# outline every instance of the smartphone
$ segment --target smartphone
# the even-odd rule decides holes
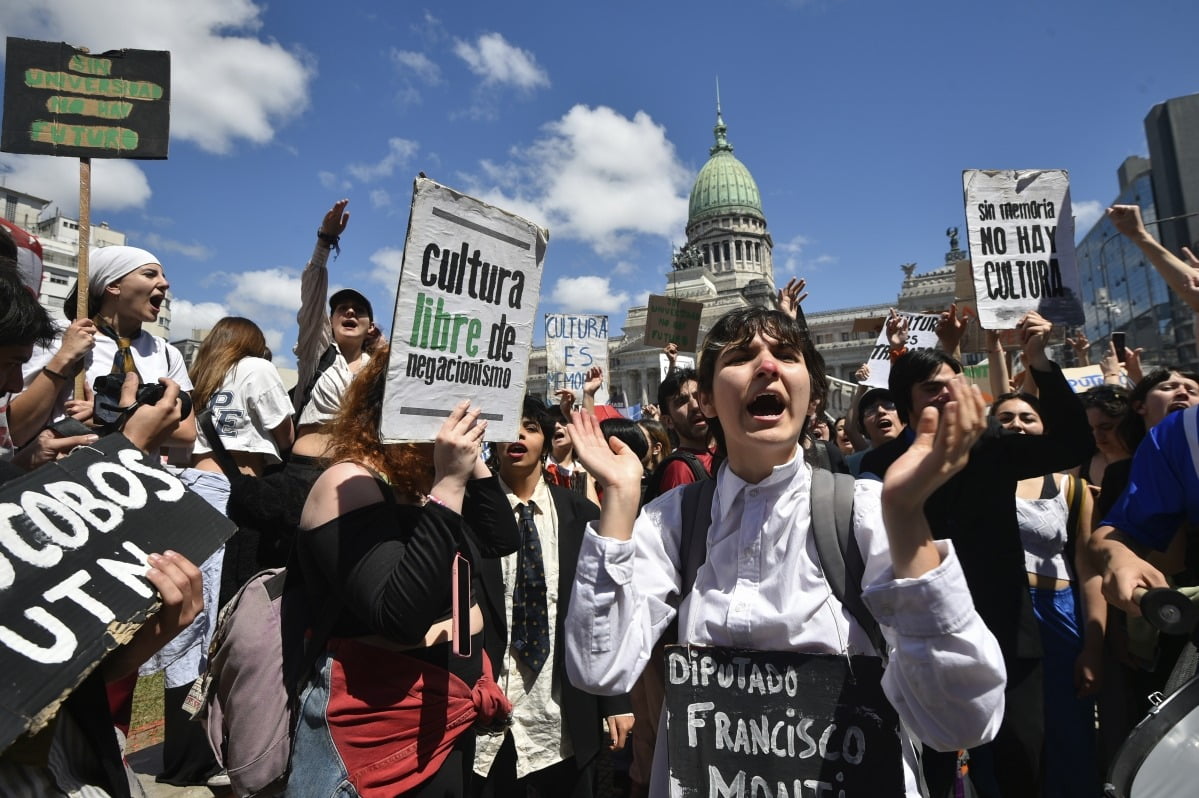
[[[460,553],[455,556],[452,567],[452,594],[451,599],[452,609],[451,647],[454,655],[463,658],[470,658],[471,652],[470,606],[471,598],[471,566],[469,561]]]
[[[74,418],[67,416],[54,423],[49,425],[48,428],[60,437],[71,437],[97,434],[96,431]]]
[[[1124,332],[1111,332],[1111,340],[1116,352],[1118,362],[1124,363],[1126,359],[1126,337]]]

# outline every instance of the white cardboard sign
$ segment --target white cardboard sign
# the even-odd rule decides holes
[[[916,314],[898,310],[898,315],[909,320],[909,334],[906,346],[910,349],[931,349],[937,346],[936,328],[940,320],[940,314]],[[863,384],[873,387],[888,388],[891,365],[890,350],[885,324],[868,359],[869,375]]]
[[[464,398],[482,408],[490,440],[514,440],[518,431],[548,232],[531,222],[424,178],[416,179],[397,295],[380,434],[384,442],[432,441],[448,413]]]
[[[1027,311],[1036,311],[1054,324],[1077,325],[1084,323],[1074,245],[1074,223],[1071,207],[1068,173],[1064,170],[964,170],[963,183],[974,284],[980,321],[985,330],[1012,329]]]
[[[608,361],[608,319],[607,315],[545,314],[545,339],[547,370],[546,377],[547,394],[551,402],[557,403],[553,393],[558,390],[571,390],[581,402],[587,371],[597,366],[603,369],[603,383],[596,395],[596,404],[607,404],[609,380]]]
[[[695,368],[695,359],[692,355],[678,354],[675,361],[675,368],[679,370],[687,368]],[[670,370],[670,361],[665,353],[659,353],[660,377],[660,382],[665,380]]]

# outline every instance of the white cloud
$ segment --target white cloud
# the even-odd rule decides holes
[[[368,258],[374,266],[369,276],[371,280],[382,284],[393,292],[398,284],[402,265],[403,255],[403,249],[389,247],[377,251]]]
[[[391,197],[388,191],[380,188],[372,190],[369,195],[372,206],[377,209],[391,206]]]
[[[284,325],[294,323],[294,317],[300,306],[300,276],[293,271],[280,268],[273,268],[237,273],[223,273],[214,275],[231,287],[225,299],[232,314],[248,317],[261,326],[265,324],[277,324]]]
[[[523,150],[516,150],[510,163],[482,162],[482,177],[467,177],[471,189],[493,203],[546,225],[554,236],[565,236],[584,241],[601,255],[614,255],[626,250],[634,234],[648,234],[670,239],[686,222],[692,176],[678,159],[663,127],[642,111],[630,119],[609,108],[576,105],[561,118],[545,126],[546,135]]]
[[[16,35],[53,41],[69,41],[88,46],[94,52],[127,47],[170,51],[172,56],[171,105],[171,138],[190,141],[212,153],[227,153],[240,138],[259,144],[271,142],[277,128],[307,109],[309,84],[316,71],[312,55],[287,49],[278,42],[259,40],[262,7],[251,0],[206,0],[202,2],[163,2],[159,0],[123,0],[117,14],[111,7],[88,0],[56,0],[52,3],[8,3],[0,20],[0,35]]]
[[[795,235],[789,240],[776,243],[773,251],[776,266],[775,272],[781,286],[783,277],[805,276],[799,272],[809,273],[821,271],[822,267],[828,266],[836,263],[838,258],[827,253],[813,256],[807,254],[805,250],[812,244],[812,240],[802,235]],[[780,255],[784,256],[779,267]]]
[[[1074,218],[1076,239],[1080,240],[1089,232],[1091,228],[1102,216],[1106,207],[1102,202],[1091,200],[1072,203],[1072,209]]]
[[[407,164],[420,147],[417,142],[401,138],[395,137],[388,140],[388,153],[379,161],[372,164],[352,164],[347,167],[347,171],[360,182],[369,182],[391,176],[396,168]]]
[[[327,171],[319,171],[318,178],[322,187],[331,191],[339,191],[343,192],[349,190],[352,186],[351,182],[342,178],[331,172]]]
[[[566,312],[591,312],[610,313],[622,311],[628,306],[630,295],[626,292],[613,292],[608,278],[596,276],[562,277],[556,282],[549,298]]]
[[[508,43],[501,33],[493,32],[480,35],[474,44],[460,40],[456,41],[453,49],[456,55],[465,61],[472,72],[483,79],[483,86],[505,85],[528,91],[550,86],[548,74],[537,63],[532,53]]]
[[[629,276],[634,274],[638,269],[637,265],[628,261],[622,260],[617,262],[613,269],[613,274],[620,276]]]
[[[192,336],[193,330],[209,330],[222,318],[232,315],[224,305],[214,302],[204,302],[194,303],[176,296],[172,296],[171,303],[171,324],[172,338],[178,340]]]
[[[56,208],[65,215],[77,217],[79,193],[79,167],[77,159],[36,155],[18,155],[3,153],[0,157],[0,176],[8,184],[52,201],[49,212]],[[135,161],[116,159],[93,159],[91,204],[93,222],[99,222],[98,212],[123,210],[143,207],[152,194],[145,174]]]
[[[439,85],[442,81],[441,71],[439,66],[423,53],[412,51],[404,51],[393,48],[390,54],[392,61],[404,72],[409,72],[413,74],[423,82],[430,85]]]
[[[206,246],[198,242],[187,243],[168,238],[153,232],[144,233],[131,231],[128,235],[131,245],[135,244],[157,254],[162,253],[173,253],[197,260],[208,260],[212,255],[212,251]]]

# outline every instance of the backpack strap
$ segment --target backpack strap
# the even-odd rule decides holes
[[[679,598],[680,605],[693,586],[699,569],[707,558],[706,538],[711,522],[711,515],[716,485],[715,479],[703,479],[682,487],[682,518],[680,544],[680,556],[681,574]]]
[[[854,478],[847,474],[835,474],[823,469],[811,468],[811,528],[824,575],[834,596],[842,603],[866,633],[877,654],[885,655],[887,649],[878,623],[861,598],[861,583],[864,576],[865,565],[852,524]]]
[[[235,461],[226,448],[217,431],[212,421],[212,412],[210,408],[205,408],[196,414],[196,418],[205,435],[212,455],[231,484],[239,480],[243,475],[238,468]]]

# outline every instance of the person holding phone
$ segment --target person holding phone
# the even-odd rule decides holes
[[[377,795],[464,796],[469,787],[477,727],[489,729],[506,722],[511,707],[491,677],[492,669],[482,647],[484,625],[479,578],[470,579],[468,605],[458,611],[469,619],[467,640],[454,633],[453,578],[464,579],[467,563],[477,571],[484,558],[508,555],[519,546],[518,529],[499,484],[478,456],[486,425],[465,400],[450,411],[433,444],[383,444],[378,435],[389,348],[377,349],[349,387],[341,412],[331,424],[329,464],[311,490],[301,518],[296,557],[307,600],[315,606],[336,602],[340,608],[331,635],[300,695],[300,716],[293,744],[289,798]]]
[[[606,747],[620,751],[634,722],[627,694],[604,699],[581,691],[566,678],[564,625],[579,553],[587,525],[599,518],[599,508],[575,491],[549,483],[544,467],[555,429],[547,409],[539,400],[526,396],[517,441],[496,445],[495,466],[510,507],[511,517],[520,519],[522,542],[519,552],[499,560],[485,560],[481,569],[488,610],[488,651],[497,668],[495,677],[514,707],[512,722],[504,735],[480,739],[475,759],[475,797],[494,798],[524,795],[532,788],[540,795],[588,798],[594,793],[595,759],[602,749],[601,729],[607,731]]]

